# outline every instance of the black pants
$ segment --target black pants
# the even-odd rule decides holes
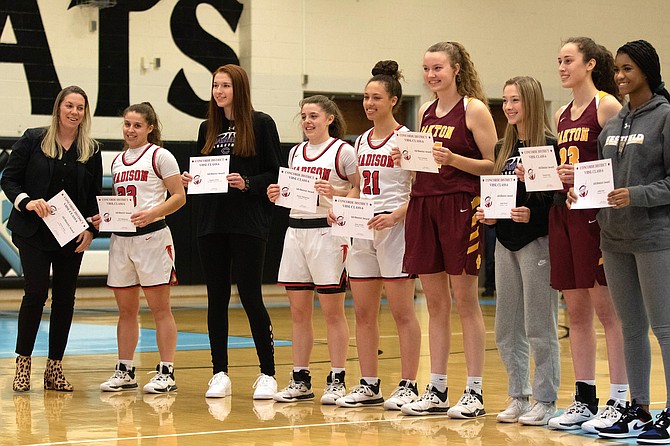
[[[228,373],[228,337],[229,333],[228,310],[231,293],[231,278],[237,285],[241,302],[246,313],[259,360],[261,372],[270,376],[275,375],[274,346],[271,320],[263,302],[261,285],[262,281],[266,242],[260,238],[237,234],[212,234],[198,237],[199,253],[206,281],[208,298],[208,328],[214,374],[222,371]]]
[[[77,245],[76,241],[72,241],[60,249],[53,251],[43,250],[31,245],[20,237],[14,235],[13,240],[18,248],[25,278],[25,294],[22,301],[19,313],[16,353],[23,356],[31,356],[33,351],[43,312],[43,309],[48,297],[50,269],[52,269],[52,297],[49,336],[49,349],[48,358],[56,360],[62,360],[66,346],[73,317],[76,287],[76,282],[79,272],[83,254],[73,252]]]

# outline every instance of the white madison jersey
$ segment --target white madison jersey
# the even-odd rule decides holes
[[[318,174],[321,179],[329,181],[336,191],[348,191],[352,187],[347,177],[356,173],[357,164],[354,148],[346,142],[336,138],[330,138],[325,142],[314,146],[308,142],[301,143],[293,147],[289,154],[289,167],[299,171]],[[295,210],[291,210],[290,216],[294,218],[325,218],[332,205],[332,199],[319,195],[316,214]]]
[[[411,172],[395,166],[391,155],[391,149],[397,146],[394,132],[384,140],[371,140],[373,129],[369,129],[356,139],[355,145],[358,161],[360,180],[360,197],[374,201],[375,207],[375,213],[392,212],[404,205],[408,202],[411,185]],[[404,126],[400,126],[395,130],[405,132],[410,130]]]
[[[112,166],[113,187],[114,195],[125,196],[133,196],[136,211],[147,210],[165,202],[167,189],[162,179],[181,173],[175,157],[166,149],[150,143],[148,145],[138,148],[125,150],[114,159]]]

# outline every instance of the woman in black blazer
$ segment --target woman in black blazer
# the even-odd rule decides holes
[[[14,204],[7,227],[12,233],[12,240],[19,250],[25,281],[25,292],[19,312],[17,343],[16,375],[13,384],[13,391],[26,391],[30,389],[31,358],[45,303],[48,297],[50,269],[53,271],[52,298],[49,335],[49,354],[44,377],[44,388],[48,390],[72,391],[73,387],[64,377],[61,364],[73,316],[76,282],[84,252],[90,245],[96,230],[91,226],[62,248],[42,220],[50,213],[47,201],[64,189],[85,218],[91,217],[98,213],[96,196],[101,194],[102,182],[102,160],[98,144],[90,135],[90,109],[86,93],[76,85],[62,90],[57,97],[53,109],[51,125],[45,128],[28,129],[14,145],[0,183],[9,201]]]

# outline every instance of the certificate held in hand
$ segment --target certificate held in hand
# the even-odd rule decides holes
[[[489,175],[480,177],[481,191],[481,207],[483,208],[485,218],[490,219],[510,219],[512,209],[516,207],[517,178],[513,175]]]
[[[134,200],[132,196],[97,196],[97,200],[101,219],[99,232],[137,232],[136,226],[132,223],[130,218],[134,211]]]
[[[64,190],[55,195],[52,199],[47,201],[50,207],[50,214],[43,218],[45,223],[50,230],[61,247],[64,246],[88,228],[88,224],[74,203]]]
[[[280,167],[278,179],[278,183],[280,190],[280,195],[275,204],[283,207],[312,213],[316,213],[318,194],[315,188],[316,182],[319,178],[319,175],[286,168]]]
[[[226,178],[229,172],[230,155],[212,156],[190,157],[190,167],[189,172],[193,178],[188,187],[187,194],[228,193],[228,182]]]
[[[519,148],[523,166],[525,170],[525,187],[527,192],[562,190],[563,186],[557,171],[557,163],[553,146],[547,146]]]
[[[394,132],[401,156],[400,167],[405,170],[418,171],[433,173],[439,173],[439,167],[434,159],[432,151],[434,145],[434,141],[431,134],[422,132],[400,132],[396,131]]]
[[[372,240],[374,239],[374,231],[368,227],[368,221],[374,217],[374,204],[371,200],[348,198],[335,196],[333,199],[333,206],[332,211],[336,218],[335,224],[331,227],[331,235]]]
[[[613,175],[611,163],[611,159],[605,159],[594,161],[574,164],[574,191],[577,196],[577,201],[571,205],[571,209],[590,209],[610,207],[607,201],[607,196],[614,188]]]

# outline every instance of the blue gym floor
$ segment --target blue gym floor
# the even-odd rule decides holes
[[[73,323],[70,333],[66,355],[100,354],[113,354],[117,352],[116,333],[116,325]],[[18,318],[14,317],[0,317],[0,358],[15,357],[15,348]],[[177,350],[209,350],[209,345],[208,335],[202,333],[178,332]],[[136,352],[154,352],[158,351],[155,338],[155,329],[141,328]],[[46,356],[48,352],[48,336],[49,324],[48,320],[43,320],[40,326],[33,356]],[[229,348],[254,348],[253,339],[249,337],[229,336]],[[290,341],[280,340],[275,340],[275,346],[287,346],[291,345]]]

